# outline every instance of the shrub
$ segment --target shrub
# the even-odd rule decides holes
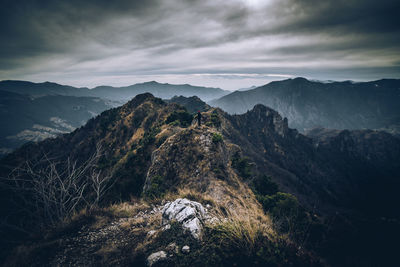
[[[239,153],[236,153],[233,157],[231,161],[232,161],[232,167],[238,171],[241,177],[245,178],[249,178],[252,176],[251,165],[249,159],[246,157],[240,157]]]
[[[212,136],[212,141],[213,143],[217,143],[222,142],[223,138],[221,134],[217,133],[213,133]]]
[[[210,122],[212,126],[219,127],[221,125],[221,121],[216,111],[212,111],[214,112],[212,113],[210,118]]]
[[[157,127],[150,128],[150,129],[144,133],[143,138],[139,140],[139,145],[145,147],[148,145],[153,144],[156,139],[156,135],[160,132],[160,128],[158,127]]]
[[[165,192],[165,189],[163,185],[164,180],[160,175],[156,175],[151,179],[151,183],[149,187],[145,193],[145,196],[151,199],[158,198],[164,196]]]
[[[252,180],[251,187],[253,191],[257,195],[272,195],[277,193],[279,188],[278,187],[276,183],[272,181],[271,177],[264,175],[259,175],[261,176],[257,176],[253,181]]]
[[[191,125],[193,119],[193,115],[189,114],[186,110],[179,110],[171,113],[167,118],[165,122],[168,124],[173,123],[173,125],[177,125],[178,122],[181,127],[187,127]]]

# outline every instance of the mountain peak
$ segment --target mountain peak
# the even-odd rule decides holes
[[[291,80],[294,82],[298,82],[305,83],[308,82],[306,83],[311,82],[309,80],[303,77],[297,77]]]
[[[162,83],[157,83],[159,82],[152,80],[154,81],[150,81],[142,83],[142,85],[158,85]]]
[[[145,102],[148,101],[156,102],[160,104],[160,103],[164,103],[161,98],[156,98],[153,94],[149,93],[143,93],[137,95],[127,103],[123,106],[132,107],[136,107]]]

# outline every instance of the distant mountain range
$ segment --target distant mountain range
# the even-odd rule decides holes
[[[171,98],[177,95],[190,97],[196,95],[207,101],[222,96],[230,92],[217,88],[212,88],[182,85],[161,84],[153,81],[124,87],[101,86],[93,89],[73,87],[50,82],[38,83],[23,81],[0,81],[0,121],[2,128],[0,135],[0,156],[7,154],[28,141],[40,141],[47,138],[70,132],[86,123],[87,120],[110,108],[122,105],[138,94],[148,92],[165,99]]]
[[[14,149],[29,141],[40,141],[46,138],[55,137],[61,134],[71,132],[76,128],[86,123],[87,120],[99,114],[103,111],[112,107],[112,105],[103,99],[92,97],[60,96],[58,95],[47,95],[35,98],[28,96],[10,92],[0,91],[0,120],[1,124],[0,139],[0,156],[10,152]]]
[[[317,127],[337,129],[383,129],[392,133],[398,132],[400,124],[400,80],[386,79],[376,81],[355,83],[350,81],[342,82],[325,82],[311,81],[304,78],[297,78],[280,81],[275,81],[257,88],[245,91],[237,91],[207,103],[219,107],[231,114],[240,114],[252,109],[257,104],[263,104],[276,110],[289,120],[290,127],[295,128],[302,132]]]
[[[100,86],[92,89],[86,88],[78,88],[49,82],[35,83],[24,81],[0,81],[0,116],[2,127],[0,135],[0,156],[10,152],[27,141],[38,141],[65,133],[83,125],[87,120],[107,109],[119,106],[127,102],[138,94],[148,92],[158,97],[183,105],[191,112],[204,111],[206,107],[202,101],[221,108],[231,114],[240,114],[252,109],[257,104],[263,104],[276,110],[284,117],[288,118],[290,128],[295,128],[304,133],[314,128],[325,128],[341,130],[348,129],[379,129],[395,134],[400,134],[400,80],[388,79],[369,82],[355,83],[350,81],[342,82],[331,82],[311,81],[304,78],[297,78],[272,82],[264,86],[241,89],[232,93],[218,88],[213,88],[184,85],[161,84],[154,81],[123,87]]]
[[[138,94],[148,92],[160,98],[167,99],[181,95],[186,97],[197,96],[204,101],[209,101],[224,96],[230,92],[217,88],[203,87],[188,85],[189,84],[180,85],[166,84],[158,83],[154,81],[136,84],[124,87],[100,86],[90,89],[85,87],[79,88],[49,82],[39,83],[35,83],[24,81],[0,81],[0,91],[6,91],[33,96],[36,97],[47,95],[80,96],[97,97],[119,102],[119,104],[123,104],[127,102],[132,98]]]

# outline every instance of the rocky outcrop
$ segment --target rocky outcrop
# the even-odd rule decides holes
[[[152,253],[149,257],[148,255],[147,261],[147,265],[150,267],[154,264],[158,262],[163,261],[167,259],[167,253],[164,251],[159,251],[154,253]]]
[[[184,231],[188,231],[196,239],[200,239],[203,233],[203,225],[206,218],[206,210],[200,203],[186,199],[181,199],[179,198],[172,202],[168,202],[164,207],[162,211],[162,224],[166,225],[170,223],[174,220],[181,224]]]

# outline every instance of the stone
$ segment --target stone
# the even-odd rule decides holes
[[[148,255],[147,261],[147,265],[150,267],[157,262],[162,261],[166,259],[167,259],[167,253],[164,251],[159,251],[154,253],[152,253],[149,257]]]
[[[166,248],[166,250],[170,252],[177,253],[179,252],[179,247],[175,244],[177,243],[173,242],[169,244]]]
[[[188,230],[192,235],[194,238],[199,239],[200,239],[202,232],[203,227],[200,221],[196,216],[195,218],[194,218],[183,223],[183,228]]]
[[[168,225],[163,226],[162,230],[165,231],[171,229],[171,225],[170,224],[166,224]]]
[[[157,233],[157,231],[156,230],[152,230],[147,233],[147,237],[151,237]]]
[[[190,247],[186,245],[182,247],[182,253],[187,254],[190,252]]]
[[[198,240],[201,239],[202,234],[203,230],[203,224],[206,217],[206,211],[204,207],[200,203],[186,199],[179,198],[172,202],[167,202],[162,210],[162,224],[167,225],[173,220],[175,220],[181,224],[183,229],[191,233],[194,238]]]

